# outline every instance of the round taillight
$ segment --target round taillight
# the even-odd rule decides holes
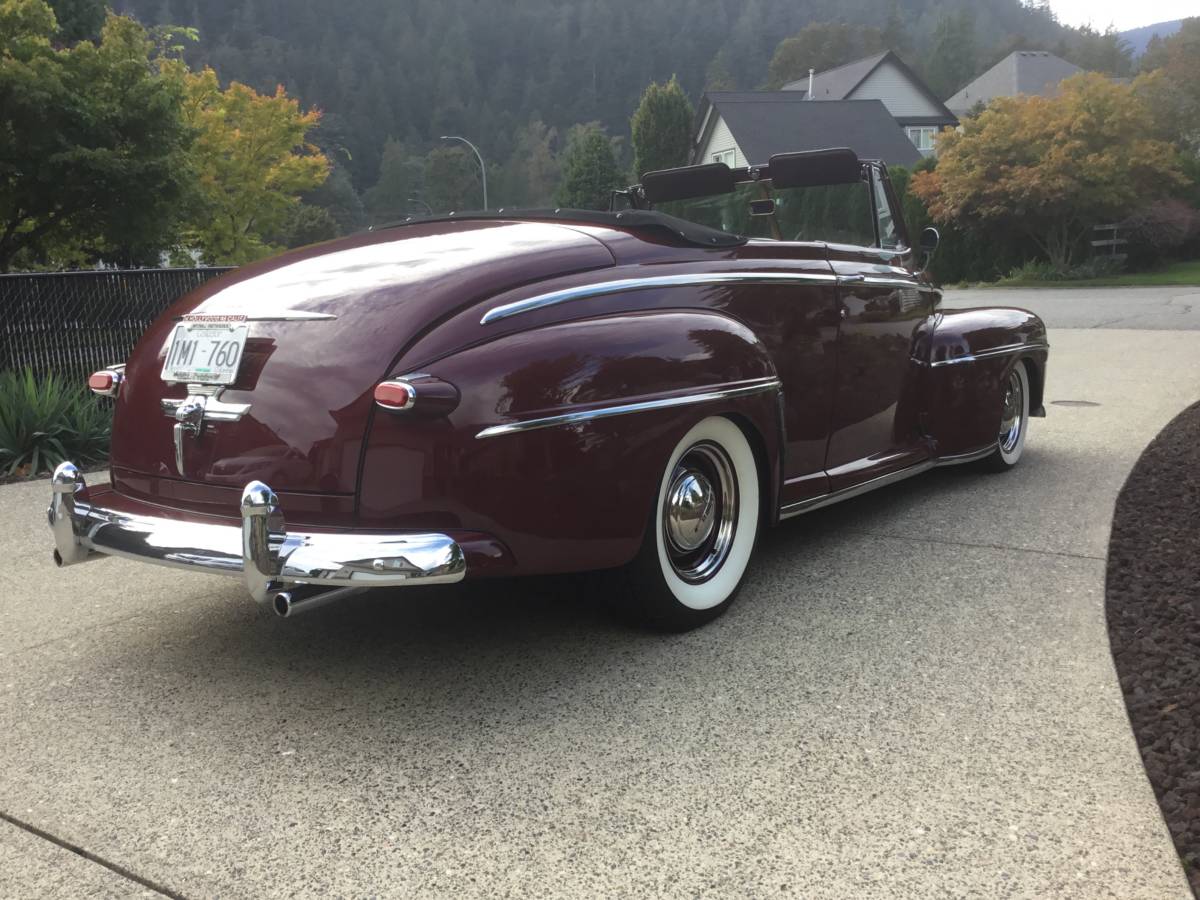
[[[88,379],[88,386],[92,392],[99,396],[110,397],[116,397],[123,381],[124,365],[113,367],[95,372]]]
[[[379,383],[374,390],[374,398],[376,403],[383,408],[391,410],[404,410],[412,407],[415,400],[415,391],[410,384],[398,381],[387,381]]]

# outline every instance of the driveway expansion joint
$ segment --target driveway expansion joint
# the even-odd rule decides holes
[[[52,843],[108,870],[119,876],[173,900],[188,900],[185,896],[165,886],[137,874],[119,864],[105,859],[77,845],[0,810],[0,819],[34,836]]]

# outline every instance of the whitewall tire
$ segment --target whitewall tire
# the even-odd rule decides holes
[[[664,468],[641,551],[629,569],[633,590],[627,600],[632,612],[644,623],[667,630],[680,631],[694,628],[720,615],[732,602],[742,582],[757,539],[761,516],[759,472],[754,453],[743,431],[729,419],[712,416],[698,423],[680,440]]]
[[[1007,471],[1016,465],[1022,456],[1030,419],[1030,385],[1027,364],[1018,360],[1006,380],[996,449],[985,461],[987,466],[995,471]]]

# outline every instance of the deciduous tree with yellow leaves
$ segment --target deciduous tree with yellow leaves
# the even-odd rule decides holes
[[[983,232],[1009,228],[1028,234],[1057,269],[1067,269],[1092,226],[1120,219],[1141,205],[1169,194],[1183,182],[1175,147],[1153,137],[1153,121],[1130,87],[1093,73],[1083,73],[1064,82],[1059,96],[999,98],[977,117],[967,120],[961,130],[939,136],[937,169],[915,175],[910,189],[926,204],[933,220]]]
[[[282,249],[270,244],[267,236],[279,232],[292,208],[299,203],[299,195],[322,184],[329,174],[329,160],[305,138],[320,120],[320,111],[302,112],[297,101],[287,96],[281,85],[274,95],[263,95],[236,81],[223,91],[212,68],[191,74],[181,67],[175,71],[185,84],[183,116],[196,135],[190,154],[196,187],[183,230],[186,247],[201,251],[206,262],[214,264],[242,264]]]

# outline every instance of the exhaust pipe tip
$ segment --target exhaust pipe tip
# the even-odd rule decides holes
[[[365,588],[352,587],[334,588],[319,587],[305,584],[300,584],[288,590],[276,591],[271,597],[271,605],[274,612],[281,618],[287,618],[320,608],[326,605],[363,592]]]

